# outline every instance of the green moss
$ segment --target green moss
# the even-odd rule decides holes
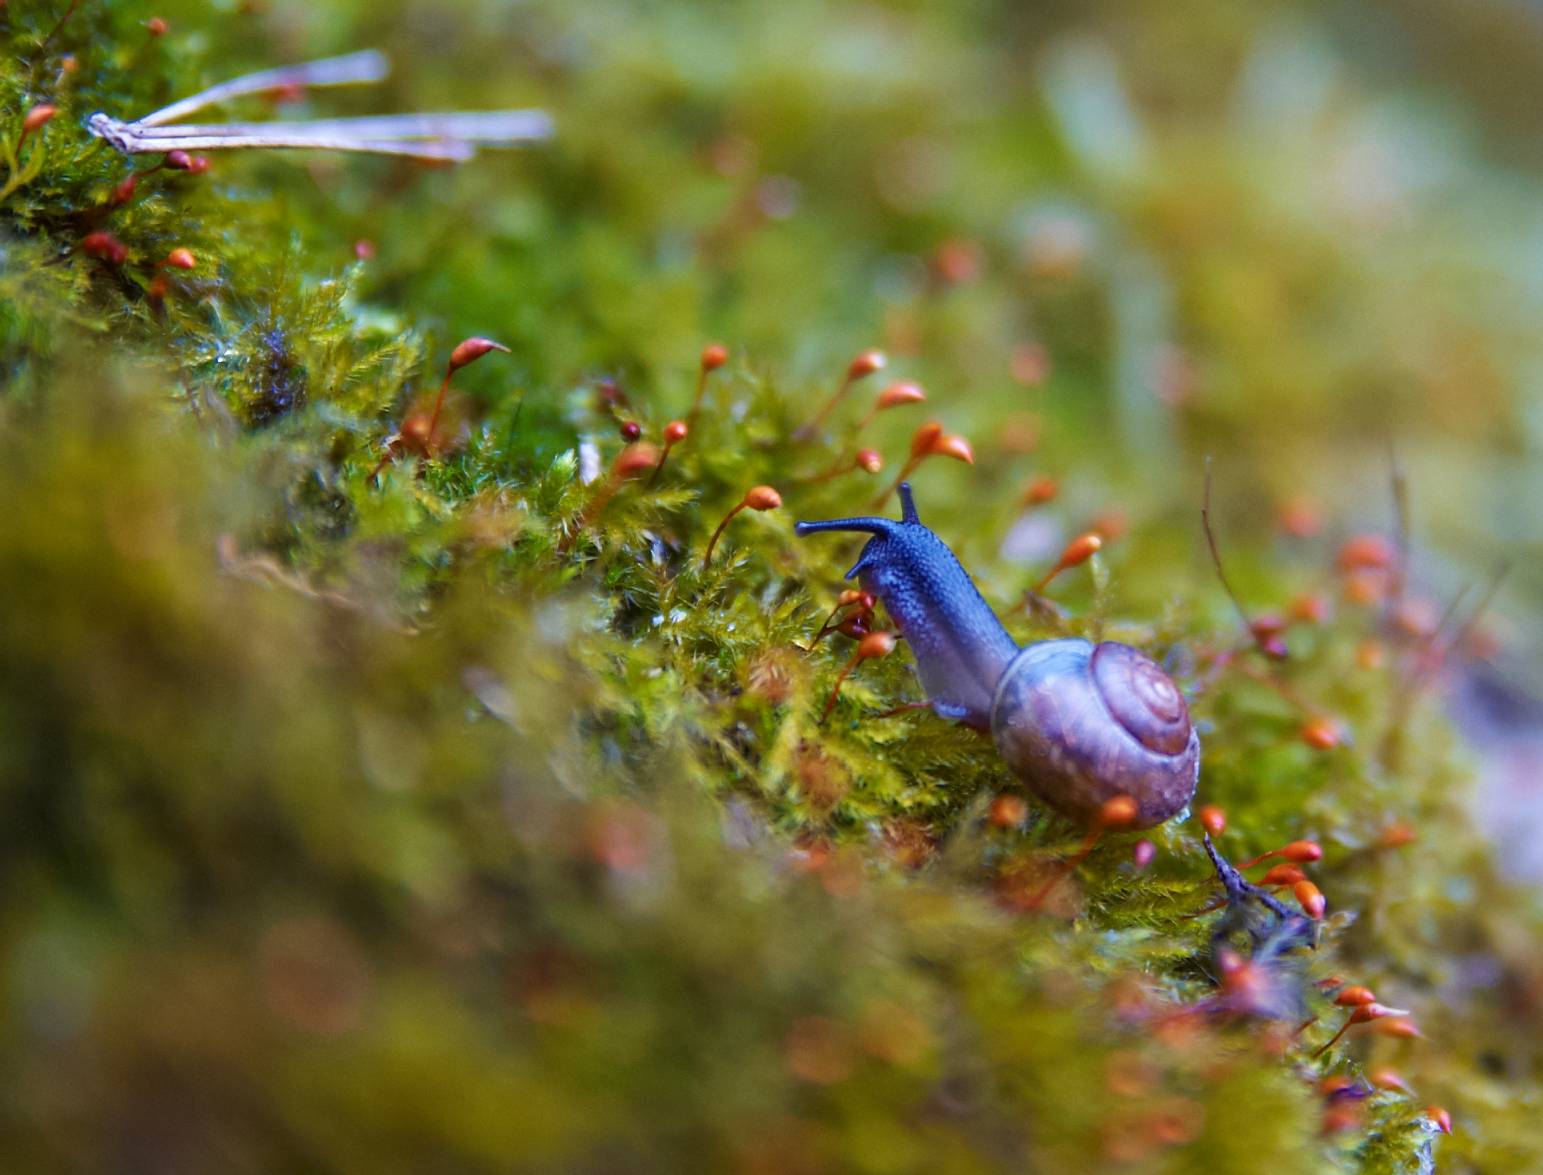
[[[148,38],[138,5],[82,5],[47,43],[55,6],[0,6],[0,102],[13,188],[0,204],[0,966],[0,1157],[25,1170],[1418,1171],[1538,1167],[1537,898],[1503,878],[1474,822],[1471,766],[1433,693],[1409,704],[1402,675],[1423,648],[1364,607],[1292,631],[1289,663],[1218,667],[1240,638],[1196,543],[1199,453],[1220,449],[1223,545],[1250,607],[1333,586],[1333,542],[1270,538],[1268,504],[1325,468],[1337,532],[1382,521],[1385,461],[1356,431],[1407,413],[1415,457],[1464,401],[1473,448],[1528,404],[1506,381],[1532,358],[1514,308],[1464,296],[1490,259],[1472,224],[1515,180],[1497,164],[1420,257],[1397,217],[1365,232],[1313,182],[1312,152],[1334,129],[1233,131],[1139,44],[1180,44],[1215,91],[1336,41],[1200,13],[1029,15],[986,4],[825,6],[488,6],[166,7],[171,34]],[[1189,817],[1151,831],[1153,865],[1132,865],[1133,835],[1110,835],[1057,884],[1084,831],[1030,802],[1022,825],[999,827],[989,804],[1020,789],[980,735],[912,709],[919,688],[904,652],[854,671],[824,725],[824,702],[853,645],[840,635],[811,647],[854,550],[794,540],[791,519],[853,513],[878,491],[865,474],[815,477],[856,447],[855,404],[813,445],[794,439],[856,349],[879,341],[977,452],[974,466],[930,461],[915,475],[926,519],[959,553],[1020,640],[1064,630],[1135,641],[1174,666],[1204,727],[1202,800],[1227,809],[1223,851],[1237,861],[1308,836],[1325,848],[1311,874],[1330,900],[1317,945],[1263,968],[1277,1016],[1217,1012],[1216,882]],[[378,160],[222,155],[207,174],[149,173],[126,204],[110,195],[133,166],[82,129],[90,110],[132,117],[245,68],[373,43],[392,49],[403,73],[378,95],[318,98],[317,110],[549,105],[561,129],[552,147],[435,172]],[[661,475],[606,488],[623,418],[653,438],[691,403],[700,345],[717,336],[735,353]],[[387,442],[434,393],[451,345],[473,333],[510,345],[456,375],[448,441],[423,460]],[[1055,586],[1058,618],[1021,602],[1063,538],[1117,507],[1130,531]],[[1340,1022],[1331,975],[1413,1011],[1424,1041],[1356,1034],[1318,1056]],[[1152,124],[1120,159],[1078,135],[1077,101],[1129,99]],[[1031,472],[1061,479],[1038,552],[1025,564],[1002,545]],[[1395,1066],[1416,1093],[1372,1091],[1331,1131],[1320,1080]],[[1346,723],[1343,746],[1311,750],[1280,686]],[[787,506],[734,519],[705,567],[707,537],[749,486],[777,485]],[[1436,473],[1415,489],[1435,531],[1474,506]],[[1027,390],[1009,375],[1012,348],[1033,339],[1055,360],[1048,384]],[[902,409],[861,434],[895,464],[921,415]],[[1083,28],[1113,47],[1130,93],[1086,55],[1058,37]],[[978,249],[979,273],[940,278],[940,244]],[[21,113],[46,99],[61,112],[17,152]],[[156,291],[157,261],[180,246],[198,259]],[[128,250],[116,264],[81,248],[105,230]],[[1390,667],[1358,669],[1358,643],[1382,639]],[[1458,1131],[1438,1138],[1422,1109],[1447,1105]],[[596,395],[605,375],[630,398],[619,410]],[[1370,118],[1368,100],[1343,96],[1344,118]]]

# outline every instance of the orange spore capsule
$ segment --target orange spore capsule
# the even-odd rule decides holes
[[[1371,989],[1363,985],[1349,985],[1339,992],[1334,1001],[1336,1005],[1348,1007],[1365,1005],[1375,1003],[1377,999]]]
[[[1047,476],[1041,476],[1033,480],[1024,493],[1023,502],[1025,506],[1037,506],[1045,504],[1055,499],[1059,491],[1059,484],[1054,478]]]
[[[1317,750],[1328,750],[1339,746],[1342,740],[1341,729],[1338,722],[1332,718],[1324,716],[1318,716],[1306,720],[1300,729],[1300,737],[1304,743]]]
[[[1200,808],[1198,815],[1203,828],[1213,837],[1218,837],[1224,832],[1227,822],[1225,812],[1219,805],[1205,805]]]
[[[510,348],[490,339],[479,337],[472,337],[464,340],[454,348],[449,359],[448,372],[452,373],[494,350],[510,354]]]
[[[887,363],[886,357],[882,352],[875,349],[869,349],[858,354],[850,363],[847,370],[847,380],[852,381],[862,379],[884,368]]]
[[[1299,840],[1290,843],[1277,850],[1276,854],[1288,860],[1299,864],[1316,862],[1322,858],[1323,852],[1321,847],[1317,842],[1310,840]]]
[[[1303,880],[1296,883],[1293,889],[1294,895],[1304,911],[1314,920],[1321,920],[1326,910],[1326,899],[1317,886],[1310,881]]]

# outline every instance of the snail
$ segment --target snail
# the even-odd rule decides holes
[[[846,578],[858,577],[863,588],[882,601],[912,651],[932,710],[990,733],[1003,760],[1040,800],[1069,815],[1095,820],[1104,802],[1122,794],[1134,798],[1139,810],[1133,827],[1151,827],[1183,811],[1195,792],[1199,770],[1199,741],[1182,694],[1168,675],[1151,659],[1130,645],[1073,638],[1048,640],[1019,647],[987,604],[953,552],[920,521],[908,483],[900,486],[902,518],[862,517],[796,523],[797,535],[856,531],[872,535]]]

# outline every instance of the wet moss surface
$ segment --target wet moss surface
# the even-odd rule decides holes
[[[140,6],[0,6],[5,190],[0,216],[0,1075],[0,1157],[22,1171],[1523,1171],[1540,1167],[1538,897],[1503,872],[1475,820],[1475,756],[1448,719],[1447,688],[1490,654],[1482,568],[1529,528],[1521,374],[1532,361],[1523,149],[1452,129],[1495,96],[1462,74],[1413,88],[1423,39],[1453,15],[1380,13],[1376,54],[1335,13],[1301,4],[1290,22],[1195,4],[1160,13],[961,4]],[[845,669],[882,609],[818,640],[859,544],[795,539],[792,521],[898,509],[887,487],[911,453],[921,509],[1020,642],[1067,634],[1129,641],[1162,662],[1188,697],[1205,750],[1194,814],[1093,841],[1014,778],[982,735],[925,711],[907,647]],[[390,51],[397,73],[373,90],[243,99],[229,117],[545,106],[558,124],[552,143],[451,168],[327,154],[210,151],[207,171],[121,156],[83,128],[93,110],[128,119],[242,71],[369,46]],[[1295,864],[1315,889],[1227,892],[1202,847],[1202,805],[1232,863],[1308,841],[1245,872]],[[1213,573],[1198,520],[1205,454],[1214,454],[1215,531],[1249,631]],[[433,407],[457,342],[485,336],[508,348],[466,361]],[[1034,592],[1068,543],[1089,532],[1102,547]],[[703,556],[724,515],[764,484],[778,504],[738,512]],[[1381,1008],[1338,1040],[1360,984]],[[1508,601],[1537,598],[1522,557]],[[897,381],[925,389],[872,414]],[[1449,617],[1433,603],[1478,580]],[[670,421],[690,421],[660,469]]]

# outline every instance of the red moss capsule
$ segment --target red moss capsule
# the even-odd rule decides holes
[[[1279,864],[1271,868],[1260,880],[1259,884],[1266,887],[1285,886],[1293,886],[1306,879],[1304,873],[1298,866],[1290,864]]]
[[[1296,883],[1293,889],[1294,895],[1305,913],[1315,920],[1321,920],[1326,910],[1326,899],[1317,886],[1310,881],[1304,880]]]
[[[1059,491],[1059,485],[1055,478],[1047,476],[1041,476],[1034,479],[1025,490],[1023,497],[1023,505],[1033,507],[1046,504],[1055,499]]]
[[[1376,1003],[1376,998],[1371,989],[1363,985],[1350,985],[1341,990],[1336,996],[1334,1004],[1344,1007],[1355,1007]]]
[[[636,441],[642,436],[642,428],[638,422],[629,420],[624,422],[620,425],[619,432],[623,440],[629,443]]]
[[[1218,837],[1224,832],[1227,822],[1224,810],[1219,805],[1210,804],[1202,806],[1199,810],[1198,816],[1202,826],[1213,837]]]
[[[1310,840],[1298,840],[1285,845],[1274,854],[1282,857],[1289,861],[1301,864],[1316,862],[1321,859],[1323,854],[1321,846],[1317,842]]]
[[[126,260],[129,253],[125,245],[109,232],[99,231],[88,234],[82,239],[80,247],[86,254],[114,265],[122,265]]]
[[[1348,539],[1340,548],[1336,562],[1340,571],[1347,572],[1358,570],[1386,570],[1392,566],[1396,556],[1392,543],[1384,536],[1377,534],[1361,534]]]
[[[163,265],[184,270],[190,270],[196,267],[196,258],[190,250],[184,247],[179,247],[171,250],[163,261]]]
[[[1074,538],[1064,549],[1058,561],[1034,588],[1035,593],[1043,592],[1052,580],[1062,572],[1085,562],[1102,548],[1103,538],[1095,532],[1088,532]]]
[[[1373,1086],[1379,1089],[1412,1094],[1412,1090],[1396,1070],[1384,1067],[1373,1071],[1368,1074],[1368,1079]]]
[[[1132,795],[1117,795],[1104,802],[1100,807],[1097,823],[1102,829],[1115,830],[1127,828],[1137,820],[1140,814],[1138,801]]]
[[[1014,829],[1022,826],[1028,815],[1028,805],[1022,797],[1007,792],[996,796],[989,809],[988,819],[991,824],[999,828]]]
[[[1321,624],[1327,619],[1329,611],[1327,598],[1319,593],[1305,593],[1295,597],[1291,602],[1288,609],[1291,621],[1308,624]]]
[[[163,166],[171,170],[189,171],[191,167],[192,157],[185,150],[175,149],[166,153],[163,163]]]
[[[860,469],[870,474],[875,474],[881,471],[883,464],[883,457],[878,451],[871,449],[862,449],[857,452],[855,459],[855,466]]]
[[[725,365],[730,357],[727,347],[722,344],[714,343],[704,347],[700,359],[701,369],[705,372],[713,371]]]
[[[882,352],[875,349],[869,349],[858,354],[850,363],[847,370],[847,381],[853,381],[860,380],[884,368],[887,363],[886,357]]]
[[[655,446],[647,442],[639,442],[626,447],[617,456],[613,464],[613,474],[620,479],[637,477],[654,466],[658,460],[659,452]]]
[[[57,106],[47,103],[41,103],[32,107],[24,117],[22,124],[22,131],[21,140],[40,129],[53,119],[57,113]]]
[[[941,422],[933,420],[924,423],[916,429],[911,440],[910,453],[913,460],[920,460],[929,454],[935,444],[943,434],[943,426]]]
[[[490,339],[479,337],[471,337],[464,340],[455,347],[451,354],[448,365],[448,373],[452,373],[493,351],[511,353],[510,348]]]
[[[948,434],[937,438],[930,447],[927,455],[947,456],[970,465],[974,464],[973,450],[967,439],[957,434]]]
[[[1325,716],[1316,716],[1305,721],[1300,729],[1300,737],[1304,743],[1317,750],[1329,750],[1339,746],[1343,737],[1340,725],[1335,719]]]
[[[145,28],[150,37],[157,38],[165,36],[169,30],[169,23],[162,17],[152,17],[145,22]]]
[[[887,386],[878,396],[876,402],[876,410],[881,411],[907,404],[924,402],[927,398],[923,389],[914,383],[898,382]]]
[[[689,432],[688,426],[684,421],[677,420],[667,423],[663,433],[665,441],[670,445],[676,444],[685,439]]]
[[[766,511],[778,508],[782,505],[782,500],[777,490],[768,485],[759,485],[754,487],[745,495],[744,502],[748,508],[758,511]]]

